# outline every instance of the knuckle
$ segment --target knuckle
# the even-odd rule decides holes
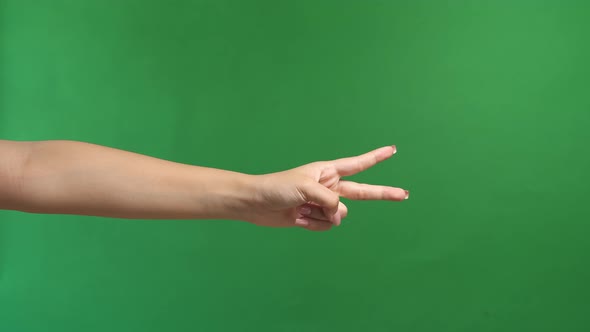
[[[363,158],[357,158],[355,167],[357,172],[359,172],[363,170],[364,168],[364,162]]]
[[[337,208],[338,208],[340,201],[339,196],[337,194],[333,194],[335,195],[332,195],[331,201],[332,207]]]
[[[366,189],[361,187],[359,187],[357,193],[358,199],[363,200],[367,200],[368,198],[368,194]]]

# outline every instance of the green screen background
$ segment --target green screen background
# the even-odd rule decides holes
[[[68,139],[87,141],[181,162],[257,174],[278,171],[313,161],[355,155],[387,144],[398,144],[398,154],[353,180],[405,187],[413,193],[404,203],[346,201],[351,212],[342,227],[321,234],[297,229],[266,229],[235,221],[147,221],[0,212],[0,331],[586,331],[590,328],[589,153],[590,131],[590,4],[586,1],[268,1],[56,0],[50,1],[0,0],[0,138],[18,140]]]

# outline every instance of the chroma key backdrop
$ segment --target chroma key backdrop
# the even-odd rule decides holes
[[[408,188],[412,196],[405,202],[346,201],[350,213],[341,226],[323,234],[304,230],[263,228],[237,221],[154,221],[0,212],[0,332],[82,331],[438,331],[590,331],[590,153],[590,2],[570,0],[555,1],[265,0],[127,0],[34,1],[0,0],[0,139],[21,140],[69,139],[90,142],[184,163],[258,174],[281,171],[310,162],[356,155],[381,146],[396,144],[399,152],[389,160],[355,177],[356,181]]]

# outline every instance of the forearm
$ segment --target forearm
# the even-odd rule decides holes
[[[85,143],[68,141],[46,141],[31,143],[23,168],[17,209],[30,212],[90,215],[112,217],[150,219],[239,219],[248,208],[254,176],[222,170],[181,164],[133,153]]]

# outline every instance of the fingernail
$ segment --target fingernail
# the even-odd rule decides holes
[[[393,154],[395,154],[397,151],[396,145],[392,145],[393,150]]]
[[[302,206],[304,207],[299,208],[299,212],[303,215],[307,215],[311,214],[311,208],[307,206]]]
[[[406,193],[405,199],[407,200],[409,197],[409,191],[407,190],[405,190],[405,195]]]
[[[299,226],[307,226],[309,225],[309,221],[301,219],[296,219],[295,224]]]

